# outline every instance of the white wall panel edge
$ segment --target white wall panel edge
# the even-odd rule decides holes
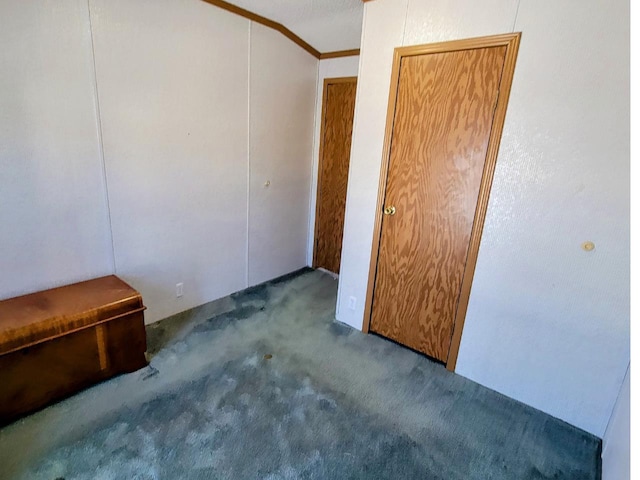
[[[247,147],[246,167],[247,179],[246,183],[247,187],[246,192],[246,231],[245,233],[246,239],[245,274],[244,288],[248,288],[250,284],[250,234],[250,213],[251,198],[249,185],[251,185],[251,73],[251,41],[253,21],[249,21],[248,29],[247,60],[247,121],[246,125],[247,131]]]
[[[117,275],[116,266],[115,251],[112,226],[106,165],[105,161],[102,131],[102,122],[100,110],[100,100],[95,53],[93,34],[93,27],[91,17],[91,0],[87,0],[87,14],[90,38],[91,56],[93,72],[93,86],[96,129],[98,142],[100,167],[102,172],[102,182],[104,197],[106,205],[106,212],[108,228],[109,241],[111,245],[111,257],[112,273]]]
[[[337,320],[347,324],[356,329],[362,330],[363,320],[358,327],[358,322],[353,318],[350,319],[351,323],[347,322],[341,312],[341,300],[343,296],[342,291],[342,283],[339,277],[338,282],[338,287],[336,303],[336,312],[335,316]],[[360,76],[362,69],[363,56],[362,53],[363,46],[365,42],[365,36],[367,16],[367,8],[369,3],[365,1],[363,10],[362,25],[360,47],[360,54],[358,58],[358,75]],[[350,157],[353,155],[353,138],[354,138],[358,121],[358,102],[359,88],[356,89],[356,103],[354,113],[354,121],[352,133],[352,141]],[[345,207],[345,227],[349,206],[349,193],[350,183],[348,180],[347,187],[347,197]],[[349,176],[351,175],[351,157],[350,159]],[[344,249],[344,230],[343,233],[343,240],[342,249]],[[342,267],[342,253],[341,255],[341,269]]]
[[[407,0],[378,0],[365,3],[359,69],[359,81],[357,90],[346,208],[336,316],[338,320],[358,330],[362,330],[369,263],[371,253],[378,183],[382,158],[382,148],[386,118],[387,104],[394,48],[401,45],[404,34]],[[345,308],[351,295],[356,298],[356,307],[353,311]]]
[[[321,89],[320,85],[322,81],[320,77],[320,69],[321,59],[317,65],[316,84],[315,113],[314,120],[314,135],[312,145],[312,158],[309,188],[309,218],[307,234],[307,266],[311,267],[313,263],[313,247],[314,237],[315,215],[315,208],[317,193],[318,157],[317,153],[319,146],[319,136],[317,133],[321,120],[318,119],[318,105],[322,103],[320,91]]]
[[[622,385],[603,438],[602,461],[602,480],[629,480],[630,476],[630,393],[630,367],[628,365],[624,381]]]
[[[319,155],[322,114],[323,104],[322,106],[323,97],[324,79],[331,78],[357,76],[359,65],[359,56],[341,57],[340,58],[320,60],[318,66],[318,77],[316,93],[315,120],[314,133],[312,174],[310,188],[309,225],[307,259],[308,266],[311,266],[313,262],[314,238],[315,230],[315,221],[319,168]]]

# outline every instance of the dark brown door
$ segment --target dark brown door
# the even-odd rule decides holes
[[[370,329],[375,332],[442,361],[447,361],[479,194],[498,97],[507,46],[499,46],[408,56],[401,58],[389,155],[389,161],[380,236]]]
[[[314,266],[339,274],[344,221],[348,175],[356,89],[356,77],[334,79],[326,79],[324,87],[320,150],[315,233]]]

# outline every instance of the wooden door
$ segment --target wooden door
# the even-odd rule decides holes
[[[478,240],[484,218],[477,215],[479,204],[485,209],[497,151],[504,110],[497,112],[501,88],[509,88],[502,82],[508,44],[401,56],[398,62],[395,102],[387,146],[388,162],[382,210],[370,329],[375,332],[444,362],[448,360],[465,275],[475,264],[475,256],[471,257],[471,240],[475,228]],[[495,146],[491,162],[487,161],[493,132]],[[496,127],[496,115],[502,116]]]
[[[320,267],[335,273],[339,273],[344,222],[348,175],[356,89],[356,76],[346,78],[326,79],[324,84],[323,109],[321,128],[315,233],[314,267]]]

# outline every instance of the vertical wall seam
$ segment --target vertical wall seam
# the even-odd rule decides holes
[[[106,167],[103,138],[103,131],[99,96],[94,38],[90,4],[91,0],[87,0],[87,11],[88,15],[93,73],[93,78],[94,98],[96,114],[96,124],[99,150],[100,162],[102,170],[102,179],[104,195],[106,203],[109,234],[111,246],[112,273],[117,274],[112,218]]]
[[[628,375],[630,375],[630,362],[629,362],[626,369],[621,383],[614,401],[613,406],[609,415],[609,418],[606,422],[602,437],[602,446],[601,457],[604,457],[608,446],[607,438],[607,434],[611,425],[616,408],[621,398],[623,388]]]
[[[314,115],[313,138],[312,146],[309,191],[308,221],[307,236],[307,248],[306,261],[307,265],[311,267],[313,263],[313,258],[315,237],[315,223],[314,198],[317,204],[317,196],[318,186],[317,179],[318,175],[315,176],[316,181],[314,182],[314,175],[319,169],[319,156],[317,164],[315,156],[319,148],[320,141],[318,129],[319,128],[318,115],[318,110],[322,111],[322,105],[318,105],[319,100],[320,76],[320,64],[321,60],[317,59],[316,80],[315,104]],[[316,187],[314,192],[314,183]],[[320,117],[322,117],[322,113],[320,113]],[[322,118],[320,118],[320,122],[322,122]]]
[[[349,178],[351,178],[351,171],[353,167],[353,162],[351,161],[354,147],[353,137],[357,131],[358,121],[358,105],[361,92],[361,88],[356,88],[356,96],[354,110],[354,116],[352,130],[352,141],[350,153],[350,158],[348,174],[347,191],[345,206],[344,224],[346,224],[349,212],[350,185]],[[358,70],[357,72],[358,82],[360,82],[360,74],[362,70],[364,60],[363,51],[365,36],[368,4],[365,3],[363,11],[362,30],[360,44],[360,53],[358,61]],[[341,305],[341,300],[343,292],[343,276],[339,276],[338,281],[338,287],[336,305],[336,311],[335,315],[338,320],[342,318]],[[343,228],[343,239],[340,252],[344,252],[345,238]],[[343,255],[341,258],[341,264],[344,257]]]
[[[406,36],[405,38],[406,32],[406,27],[408,16],[409,9],[409,5],[411,0],[407,0],[405,13],[405,17],[403,25],[402,43],[402,47],[406,45]]]
[[[518,0],[518,4],[517,5],[513,23],[512,28],[512,33],[515,32],[515,28],[519,12],[519,9],[521,4],[521,0]]]
[[[250,258],[250,211],[251,189],[251,57],[252,51],[251,47],[252,21],[249,21],[248,31],[247,80],[247,164],[246,183],[247,181],[246,200],[246,245],[245,278],[245,287],[249,287],[249,274],[250,270],[249,266]]]

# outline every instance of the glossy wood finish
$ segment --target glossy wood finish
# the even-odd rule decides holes
[[[352,49],[350,50],[345,50],[322,53],[321,53],[319,58],[322,60],[323,59],[336,58],[350,56],[356,56],[360,55],[360,49]]]
[[[339,273],[344,223],[350,152],[355,104],[357,77],[352,77],[332,79],[325,79],[324,84],[322,121],[321,126],[316,215],[314,253],[314,267],[321,267],[335,273]]]
[[[460,339],[454,333],[461,333],[488,197],[520,36],[512,34],[396,49],[394,63],[380,188],[364,329],[375,331],[443,361],[452,369],[455,364]],[[383,200],[397,207],[397,215],[382,217]]]
[[[134,371],[146,365],[146,336],[141,295],[114,275],[68,286],[36,293],[0,302],[0,404],[0,424],[4,424],[99,381],[120,373]]]
[[[137,291],[114,275],[87,281],[0,301],[0,354],[8,353],[16,348],[21,348],[99,323],[117,316],[144,309],[142,298]]]

